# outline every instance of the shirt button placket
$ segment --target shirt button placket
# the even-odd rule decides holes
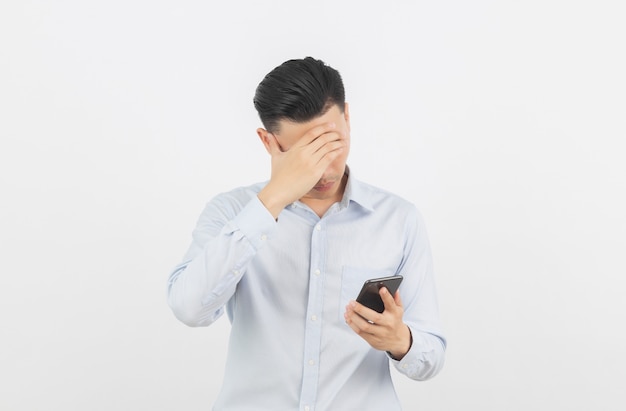
[[[322,274],[324,263],[323,258],[325,254],[325,250],[324,231],[321,223],[317,223],[314,227],[311,239],[311,245],[310,264],[311,270],[309,278],[309,289],[307,311],[307,317],[310,319],[305,326],[305,354],[303,368],[303,380],[301,396],[301,410],[313,410],[316,399],[319,376],[321,333],[322,320],[321,315],[323,303],[323,289],[324,277]]]

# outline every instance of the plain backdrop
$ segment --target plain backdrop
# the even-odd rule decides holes
[[[0,3],[0,269],[0,410],[209,410],[220,387],[229,326],[225,317],[209,328],[189,328],[176,321],[165,302],[166,278],[190,244],[192,229],[206,201],[222,191],[269,178],[269,158],[254,131],[260,124],[252,105],[253,90],[266,73],[287,59],[314,56],[337,68],[344,77],[352,119],[352,151],[348,162],[356,177],[395,192],[414,202],[425,217],[433,247],[442,315],[449,343],[446,366],[439,376],[428,382],[414,382],[391,370],[405,410],[626,410],[626,258],[626,150],[625,16],[617,1],[279,1],[61,1],[5,0]]]

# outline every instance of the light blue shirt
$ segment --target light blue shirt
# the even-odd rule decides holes
[[[256,196],[265,183],[237,189],[217,196],[207,204],[193,233],[193,241],[181,264],[170,274],[168,286],[168,302],[177,318],[188,326],[208,326],[220,317],[226,309],[232,325],[222,389],[214,406],[215,411],[286,410],[316,411],[333,410],[400,410],[400,405],[392,383],[389,364],[401,373],[415,380],[424,380],[433,376],[443,367],[446,342],[440,326],[430,247],[422,217],[413,205],[397,196],[358,181],[350,175],[342,201],[333,205],[321,219],[302,202],[296,202],[283,209],[276,221]],[[343,315],[349,301],[355,299],[365,280],[396,274],[405,276],[399,289],[404,307],[404,321],[411,330],[413,341],[410,351],[399,361],[392,360],[385,352],[374,349],[346,324]]]

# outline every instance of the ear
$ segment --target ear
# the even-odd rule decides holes
[[[350,118],[349,109],[349,105],[346,101],[344,104],[344,119],[345,119],[348,130],[349,133],[350,131]]]
[[[270,133],[266,130],[262,128],[258,128],[256,131],[266,150],[270,155],[271,153],[270,148],[270,144],[268,138],[268,134]]]

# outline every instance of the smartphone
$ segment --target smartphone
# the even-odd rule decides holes
[[[356,301],[371,309],[381,313],[384,311],[384,304],[380,296],[379,291],[383,286],[390,292],[392,296],[396,293],[403,279],[401,275],[392,276],[366,280],[356,300]]]

